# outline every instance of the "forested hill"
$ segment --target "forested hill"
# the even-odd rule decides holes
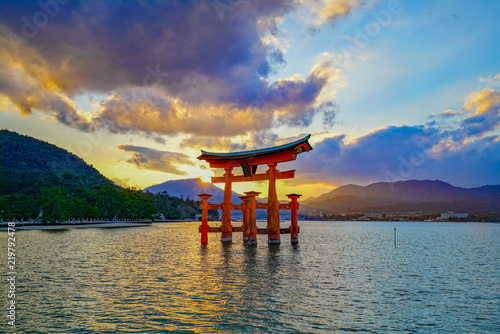
[[[46,222],[61,222],[69,219],[88,218],[149,218],[172,219],[194,219],[199,212],[199,201],[181,199],[165,194],[157,195],[119,187],[77,156],[54,145],[7,130],[0,130],[0,219],[33,219],[40,216]],[[212,212],[211,219],[217,219],[217,212]]]
[[[63,187],[71,192],[78,188],[99,189],[107,185],[113,185],[113,183],[102,175],[94,168],[85,163],[81,158],[59,147],[37,139],[6,130],[0,130],[0,195],[21,194],[36,194],[43,188]]]

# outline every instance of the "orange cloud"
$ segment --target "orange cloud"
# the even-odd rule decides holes
[[[466,102],[462,107],[463,111],[471,113],[473,115],[477,115],[489,113],[498,113],[498,107],[500,104],[500,92],[486,88],[485,88],[480,91],[471,93],[468,98]]]
[[[28,62],[32,60],[29,52],[25,60],[22,55],[16,59],[4,49],[0,54],[0,94],[24,115],[28,115],[35,110],[39,110],[44,111],[60,122],[66,125],[75,127],[81,130],[87,131],[91,131],[91,126],[88,121],[77,112],[71,99],[63,92],[58,87],[44,68],[35,64],[25,67],[23,61]]]
[[[113,132],[123,133],[136,131],[143,132],[153,132],[157,134],[165,134],[190,133],[202,136],[212,135],[233,136],[262,128],[269,127],[272,119],[272,113],[265,109],[253,107],[241,108],[230,104],[224,105],[216,105],[205,103],[193,105],[169,96],[162,89],[142,88],[131,88],[118,90],[107,100],[101,103],[102,108],[98,112],[94,118],[94,122],[104,126]]]
[[[500,91],[485,88],[480,91],[471,93],[461,109],[464,112],[470,115],[461,121],[462,129],[460,130],[464,135],[465,137],[472,136],[482,136],[500,127]]]
[[[182,140],[180,144],[181,147],[187,147],[195,149],[201,149],[215,151],[237,151],[246,149],[247,145],[244,143],[238,143],[227,137],[209,137],[191,136]]]
[[[439,113],[439,115],[448,116],[453,116],[458,114],[459,113],[455,110],[451,109],[447,109],[447,110],[442,111],[444,112]]]
[[[321,24],[325,22],[335,24],[339,19],[348,15],[353,11],[358,8],[362,6],[367,1],[359,0],[322,0],[320,1],[316,1],[312,3],[312,10],[317,14],[318,18],[317,24]]]

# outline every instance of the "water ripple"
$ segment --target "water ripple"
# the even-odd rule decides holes
[[[18,281],[17,285],[18,331],[29,333],[148,333],[169,332],[196,333],[321,333],[344,332],[383,333],[391,332],[412,333],[494,332],[500,328],[500,224],[371,222],[303,222],[299,246],[291,246],[284,235],[281,246],[268,246],[264,235],[259,235],[258,247],[246,247],[237,235],[232,245],[220,244],[217,234],[210,234],[208,246],[200,247],[197,223],[161,224],[143,228],[67,230],[63,232],[19,231],[16,235]],[[398,246],[393,248],[393,227],[398,229]],[[0,265],[5,269],[6,253],[2,246]],[[7,287],[4,279],[0,286],[4,292]],[[0,331],[8,330],[3,322]]]

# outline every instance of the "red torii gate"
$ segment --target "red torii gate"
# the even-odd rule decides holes
[[[294,194],[287,195],[291,200],[291,204],[279,204],[276,189],[276,179],[294,178],[294,170],[280,172],[276,168],[278,163],[294,160],[298,154],[312,150],[312,146],[308,143],[309,135],[301,139],[281,146],[257,150],[229,153],[202,152],[198,159],[207,161],[212,168],[225,168],[225,173],[223,177],[212,177],[212,183],[225,183],[224,192],[224,202],[220,204],[209,204],[208,199],[213,195],[207,194],[201,194],[197,195],[203,200],[200,206],[202,210],[201,243],[208,243],[208,232],[221,232],[221,242],[232,242],[232,232],[243,231],[243,239],[250,244],[256,244],[256,234],[268,234],[268,243],[280,243],[280,234],[291,233],[291,243],[298,242],[299,229],[297,225],[297,214],[298,206],[297,199],[302,195]],[[268,203],[256,203],[256,197],[261,193],[255,192],[245,192],[246,196],[239,197],[244,201],[242,205],[231,204],[232,182],[262,181],[260,180],[269,180]],[[207,214],[208,209],[222,209],[222,223],[220,228],[208,227]],[[291,227],[287,229],[280,229],[279,209],[288,209],[292,210]],[[256,208],[267,209],[267,229],[257,229],[255,212]],[[232,227],[231,222],[231,210],[243,210],[243,228]],[[266,165],[270,168],[264,173],[257,174],[257,165]],[[241,167],[244,175],[236,175],[232,173],[234,167]]]

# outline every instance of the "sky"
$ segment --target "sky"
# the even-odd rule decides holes
[[[0,4],[0,127],[52,143],[76,154],[119,185],[141,188],[171,180],[198,177],[208,180],[210,176],[222,174],[196,158],[202,150],[218,152],[239,151],[276,146],[310,134],[313,151],[298,155],[297,160],[278,165],[279,170],[296,169],[295,179],[278,181],[278,195],[301,192],[305,197],[320,195],[342,185],[417,179],[438,179],[464,188],[500,183],[500,1],[430,0],[308,0],[91,1],[63,0],[20,1],[4,0]],[[237,192],[255,190],[266,193],[266,182],[233,184]]]

